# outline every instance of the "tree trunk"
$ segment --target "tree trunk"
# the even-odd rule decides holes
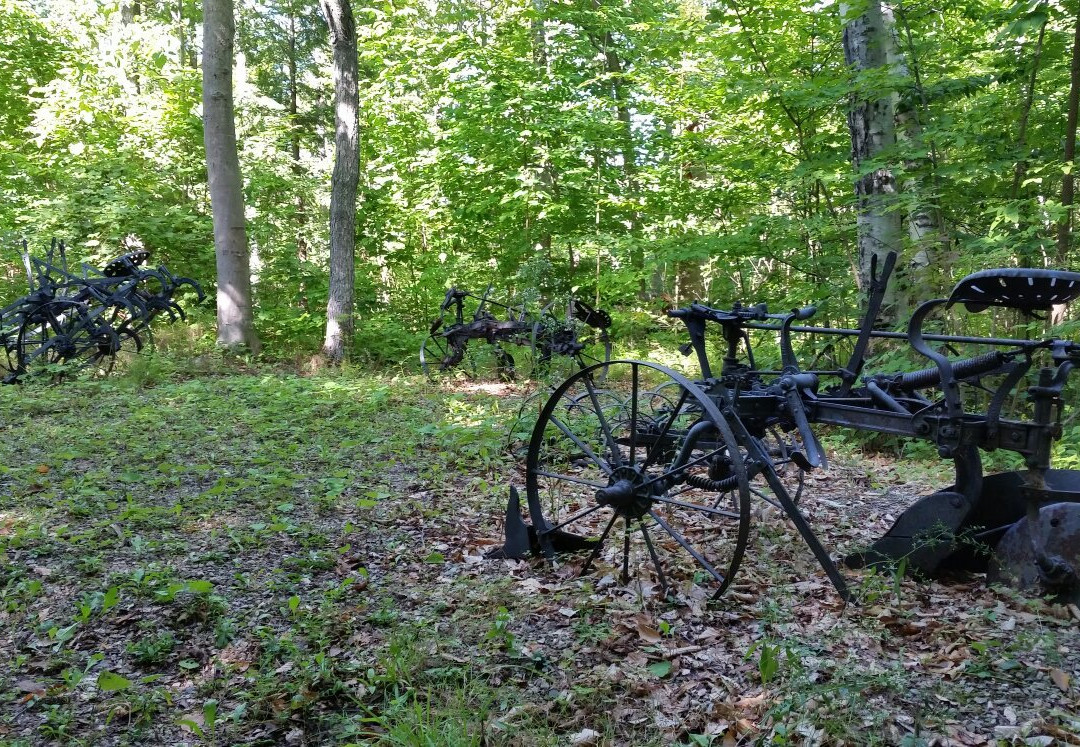
[[[890,250],[899,250],[901,245],[901,214],[895,207],[897,189],[891,169],[881,167],[867,171],[864,164],[880,159],[881,154],[895,147],[895,108],[892,94],[872,99],[858,92],[854,95],[847,115],[852,145],[852,163],[858,175],[855,186],[857,201],[858,280],[860,289],[867,293],[870,285],[870,270],[873,257],[879,257],[879,265]],[[881,0],[868,0],[861,15],[850,17],[844,28],[843,41],[846,62],[856,74],[878,70],[888,65],[887,52],[891,37]],[[893,325],[903,312],[898,282],[893,282],[884,300],[880,320],[883,325]],[[841,6],[841,17],[848,18],[851,9]]]
[[[1072,207],[1074,200],[1074,176],[1072,172],[1075,156],[1078,119],[1078,108],[1080,108],[1080,14],[1078,14],[1075,26],[1071,66],[1071,76],[1065,137],[1064,160],[1069,170],[1064,174],[1062,189],[1062,204],[1065,212],[1058,224],[1057,231],[1057,260],[1059,266],[1065,267],[1068,261],[1071,235]]]
[[[615,45],[613,36],[609,30],[603,34],[603,50],[606,71],[610,79],[612,94],[620,127],[621,152],[622,164],[626,185],[626,195],[633,199],[637,190],[636,150],[634,142],[632,119],[627,93],[625,88],[624,66]],[[639,296],[646,296],[645,263],[643,244],[635,239],[631,244],[630,264],[639,276]],[[632,235],[640,225],[640,214],[635,210],[630,218],[630,231]]]
[[[539,77],[546,78],[548,71],[548,63],[546,29],[544,18],[545,0],[533,0],[533,8],[536,14],[532,22],[532,49],[533,61]],[[549,201],[555,201],[555,187],[554,168],[545,146],[539,162],[539,181]],[[551,261],[552,234],[546,227],[543,227],[533,248],[535,253],[542,254],[547,261]],[[570,270],[574,267],[572,248],[569,252]]]
[[[203,51],[203,88],[204,134],[217,266],[217,303],[218,343],[230,349],[246,348],[257,353],[260,345],[253,327],[249,259],[246,235],[241,173],[239,166],[234,118],[232,81],[234,21],[232,0],[206,0],[204,4]]]
[[[296,20],[294,7],[290,3],[289,12],[288,66],[289,86],[289,105],[290,153],[292,160],[292,172],[300,185],[303,170],[300,161],[300,132],[297,120],[298,114],[298,85]],[[304,232],[306,224],[306,208],[303,193],[301,190],[296,197],[297,253],[298,260],[305,261],[308,257],[308,247]]]
[[[187,46],[186,19],[184,11],[185,7],[185,0],[178,0],[177,5],[178,33],[179,48],[178,55],[178,64],[181,68],[187,63]]]
[[[932,141],[928,144],[925,140],[920,114],[927,115],[927,109],[914,45],[911,40],[910,28],[904,18],[905,35],[908,43],[905,51],[889,10],[883,7],[883,19],[889,32],[887,56],[896,74],[904,80],[907,95],[898,98],[895,115],[897,139],[905,146],[905,169],[910,176],[902,186],[904,192],[909,194],[908,237],[914,252],[909,263],[910,275],[908,282],[909,289],[917,289],[921,297],[933,297],[943,290],[935,280],[939,276],[949,249],[949,239],[945,228],[941,209],[925,196],[928,192],[927,180],[932,182],[936,162]],[[910,299],[904,299],[903,306],[910,306]],[[909,79],[914,86],[906,85]],[[929,170],[930,177],[923,175]]]
[[[1014,200],[1018,198],[1020,187],[1028,165],[1027,157],[1024,152],[1027,147],[1027,131],[1030,114],[1034,101],[1037,79],[1048,20],[1043,20],[1033,53],[1031,72],[1027,84],[1019,124],[1017,140],[1017,149],[1019,157],[1014,169],[1014,176],[1010,191],[1010,199]]]
[[[121,2],[120,8],[122,25],[125,27],[135,22],[141,14],[141,5],[137,2],[132,3],[126,2]],[[136,95],[141,95],[141,83],[137,63],[133,60],[131,64],[131,68],[128,74],[134,88]]]
[[[323,352],[329,361],[339,364],[345,357],[354,332],[355,246],[356,199],[359,173],[358,57],[355,24],[349,0],[320,0],[320,5],[328,23],[333,54],[333,75],[335,91],[335,159],[331,185],[330,228],[330,273],[326,331]]]

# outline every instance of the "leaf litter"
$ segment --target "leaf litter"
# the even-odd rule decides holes
[[[751,546],[733,587],[717,604],[698,598],[671,605],[651,583],[617,584],[618,569],[601,567],[578,579],[575,558],[559,562],[484,560],[485,552],[501,543],[501,518],[508,485],[521,471],[505,451],[504,424],[518,407],[519,388],[441,390],[387,377],[302,379],[263,375],[171,382],[139,391],[100,382],[1,391],[0,553],[0,744],[175,744],[414,744],[688,744],[1078,744],[1079,611],[987,587],[981,576],[942,583],[847,571],[866,603],[844,606],[791,525],[769,506],[759,510]],[[915,483],[888,458],[841,455],[825,479],[810,479],[803,502],[809,518],[835,556],[878,537],[906,505],[936,485],[933,475]]]

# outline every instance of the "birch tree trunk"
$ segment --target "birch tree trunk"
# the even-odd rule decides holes
[[[259,342],[253,327],[249,258],[246,236],[244,205],[235,131],[232,82],[234,23],[232,0],[206,0],[204,4],[203,49],[203,85],[204,139],[212,211],[217,273],[217,342],[232,351],[246,347],[252,352],[259,352]]]
[[[856,92],[847,113],[852,145],[851,157],[853,166],[858,175],[855,186],[857,202],[857,262],[859,288],[865,292],[869,289],[871,263],[874,256],[879,256],[879,265],[888,251],[901,249],[901,213],[896,208],[896,183],[891,170],[886,167],[868,168],[867,164],[880,159],[883,154],[893,149],[896,144],[894,95],[890,94],[876,96]],[[891,33],[881,0],[868,0],[860,15],[851,15],[849,6],[841,6],[841,17],[846,19],[843,37],[845,60],[856,74],[880,71],[888,65],[888,50],[891,40]],[[885,325],[892,325],[903,312],[900,285],[895,277],[883,304],[880,320]]]
[[[355,247],[356,199],[359,173],[358,58],[355,23],[349,0],[320,0],[320,5],[328,24],[333,52],[333,74],[335,93],[335,158],[331,186],[330,225],[330,268],[327,322],[323,353],[330,362],[339,363],[345,358],[354,332]]]

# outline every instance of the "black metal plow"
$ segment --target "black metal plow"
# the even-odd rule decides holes
[[[556,356],[572,359],[580,366],[610,360],[611,344],[609,332],[612,322],[610,315],[578,299],[571,299],[564,314],[556,313],[556,303],[550,303],[537,312],[529,310],[525,305],[508,304],[492,299],[490,285],[481,297],[455,287],[448,290],[440,307],[440,316],[430,325],[428,337],[421,344],[420,361],[422,370],[430,379],[462,367],[472,376],[484,376],[493,370],[499,379],[509,381],[516,377],[519,365],[511,349],[515,348],[525,351],[533,366],[533,372],[545,370]],[[466,305],[472,303],[472,314],[466,312]]]
[[[903,557],[912,571],[935,578],[955,572],[989,573],[989,579],[1028,589],[1040,588],[1073,601],[1080,601],[1073,569],[1080,568],[1080,471],[1049,469],[1043,474],[1044,488],[1033,491],[1028,484],[1031,474],[1020,470],[984,476],[979,492],[970,502],[956,485],[924,497],[902,513],[888,532],[865,551],[854,553],[844,559],[845,564],[854,568],[892,563]],[[1037,526],[1035,537],[1027,527]]]
[[[671,597],[715,598],[729,588],[748,547],[754,505],[760,501],[777,507],[788,517],[842,598],[854,599],[843,575],[798,504],[806,472],[826,467],[827,458],[813,426],[823,424],[932,442],[955,469],[954,485],[917,501],[874,546],[846,557],[848,566],[883,565],[931,576],[965,569],[1065,599],[1080,599],[1080,472],[1050,469],[1052,443],[1062,437],[1067,379],[1080,361],[1080,344],[1060,338],[1010,339],[930,333],[927,320],[958,303],[975,312],[998,306],[1032,314],[1080,297],[1080,273],[1009,268],[976,273],[960,281],[949,297],[925,302],[914,313],[905,332],[880,332],[873,328],[896,255],[889,254],[873,279],[868,309],[858,330],[800,326],[815,313],[813,306],[772,315],[763,304],[723,309],[697,304],[668,312],[686,325],[700,374],[692,379],[655,363],[625,360],[582,368],[556,388],[542,409],[531,436],[524,472],[530,526],[523,522],[514,499],[507,514],[507,541],[499,554],[512,557],[568,551],[580,555],[580,574],[602,566],[627,581],[633,576]],[[873,338],[903,339],[931,365],[901,373],[865,373],[863,360]],[[854,339],[849,361],[830,369],[802,368],[793,340],[804,333]],[[984,476],[981,452],[1007,450],[1022,456],[1026,470]],[[778,336],[781,366],[770,370],[757,366],[750,331]],[[706,330],[719,326],[722,364],[714,371],[706,342]]]
[[[142,250],[115,257],[100,270],[84,263],[78,270],[68,267],[65,244],[53,240],[44,258],[31,256],[24,241],[22,257],[29,285],[29,293],[0,310],[0,339],[4,352],[0,362],[2,382],[13,383],[31,377],[43,377],[54,380],[76,372],[106,373],[111,371],[119,354],[126,349],[139,353],[151,340],[151,321],[164,314],[169,320],[184,319],[184,313],[174,297],[185,286],[191,287],[201,301],[204,293],[194,280],[173,275],[166,267],[145,267],[151,253]]]

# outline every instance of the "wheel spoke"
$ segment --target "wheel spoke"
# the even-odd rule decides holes
[[[773,506],[778,508],[782,508],[782,505],[776,500],[758,488],[750,486],[749,489],[752,494]]]
[[[596,481],[569,475],[540,470],[536,470],[532,473],[540,476],[573,483],[580,484],[595,488],[602,488],[607,487],[608,483]]]
[[[646,525],[642,521],[639,525],[649,554],[657,573],[661,588],[665,597],[668,592],[668,587],[665,575],[659,558],[654,546]]]
[[[671,498],[663,496],[654,496],[651,498],[655,501],[712,515],[735,519],[742,517],[739,513],[693,503],[675,500]]]
[[[569,517],[550,527],[546,531],[548,534],[571,524],[597,511],[603,507],[601,504],[597,504],[581,511]]]
[[[720,583],[724,583],[724,576],[717,571],[686,539],[660,516],[650,509],[649,514],[657,523],[662,528],[707,571]]]
[[[709,452],[699,457],[693,459],[673,469],[664,472],[642,483],[638,488],[639,490],[649,487],[662,480],[666,479],[679,472],[683,472],[689,468],[700,464],[710,459],[725,450],[726,447],[720,447]]]
[[[677,404],[673,409],[670,417],[665,424],[657,438],[653,446],[649,451],[644,462],[640,468],[643,472],[650,466],[659,454],[665,438],[687,398],[689,395],[689,390],[683,389]]]
[[[602,429],[607,447],[610,452],[616,467],[622,466],[622,455],[618,444],[614,439],[607,419],[604,415],[598,400],[590,372],[584,374],[583,379],[591,401]]]
[[[618,517],[617,513],[613,512],[612,515],[595,546],[583,565],[578,575],[584,575],[590,569],[592,564],[598,556],[609,533]]]
[[[612,474],[612,469],[608,463],[600,458],[575,434],[560,420],[552,414],[549,420],[553,424],[577,446],[590,459],[602,470],[608,475]]]

